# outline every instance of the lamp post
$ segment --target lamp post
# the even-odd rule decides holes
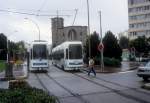
[[[88,29],[87,33],[89,37],[88,39],[89,43],[89,57],[91,57],[91,46],[90,42],[91,44],[90,39],[90,19],[89,6],[89,0],[87,0],[87,9],[88,21]]]
[[[27,18],[23,18],[30,21],[34,24],[35,24],[38,30],[39,38],[39,42],[40,40],[40,29],[37,23],[31,19]]]

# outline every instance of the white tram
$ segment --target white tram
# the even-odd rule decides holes
[[[30,68],[31,72],[33,70],[47,70],[49,67],[48,51],[48,43],[45,41],[39,40],[41,41],[38,40],[36,40],[32,42],[30,48]]]
[[[65,70],[76,70],[80,69],[83,65],[82,50],[82,42],[78,41],[67,41],[63,43],[52,49],[52,62],[55,66],[56,65]]]

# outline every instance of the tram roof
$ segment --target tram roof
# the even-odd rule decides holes
[[[82,42],[80,41],[65,41],[67,42],[63,42],[63,43],[59,45],[52,49],[54,50],[51,51],[57,51],[58,50],[67,48],[70,44],[82,44]]]
[[[33,41],[32,41],[31,45],[38,44],[48,44],[48,42],[44,40],[35,40]]]

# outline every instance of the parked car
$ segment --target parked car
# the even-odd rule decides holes
[[[150,77],[150,61],[148,62],[144,65],[138,67],[137,75],[140,77],[141,77],[145,80],[143,81],[147,81]]]

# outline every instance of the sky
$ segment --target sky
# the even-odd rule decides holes
[[[51,44],[52,35],[51,34],[51,18],[55,17],[55,14],[57,17],[57,12],[58,10],[58,15],[63,15],[64,20],[64,24],[65,26],[69,26],[73,24],[73,22],[75,15],[75,9],[79,9],[78,10],[74,25],[76,25],[87,26],[88,22],[87,11],[87,0],[0,0],[0,33],[4,33],[8,38],[9,39],[16,42],[22,40],[29,43],[34,40],[35,40],[39,39],[39,35],[38,26],[40,30],[40,35],[42,40],[46,40]],[[102,11],[102,28],[103,36],[109,30],[111,30],[117,37],[117,34],[126,30],[128,30],[128,9],[127,0],[89,0],[90,12],[90,29],[91,33],[95,31],[99,33],[100,31],[99,27],[100,28],[99,24],[100,24],[98,11]],[[37,14],[35,15],[19,14],[14,12],[26,13],[31,14]],[[39,15],[50,15],[48,16],[37,16]]]

